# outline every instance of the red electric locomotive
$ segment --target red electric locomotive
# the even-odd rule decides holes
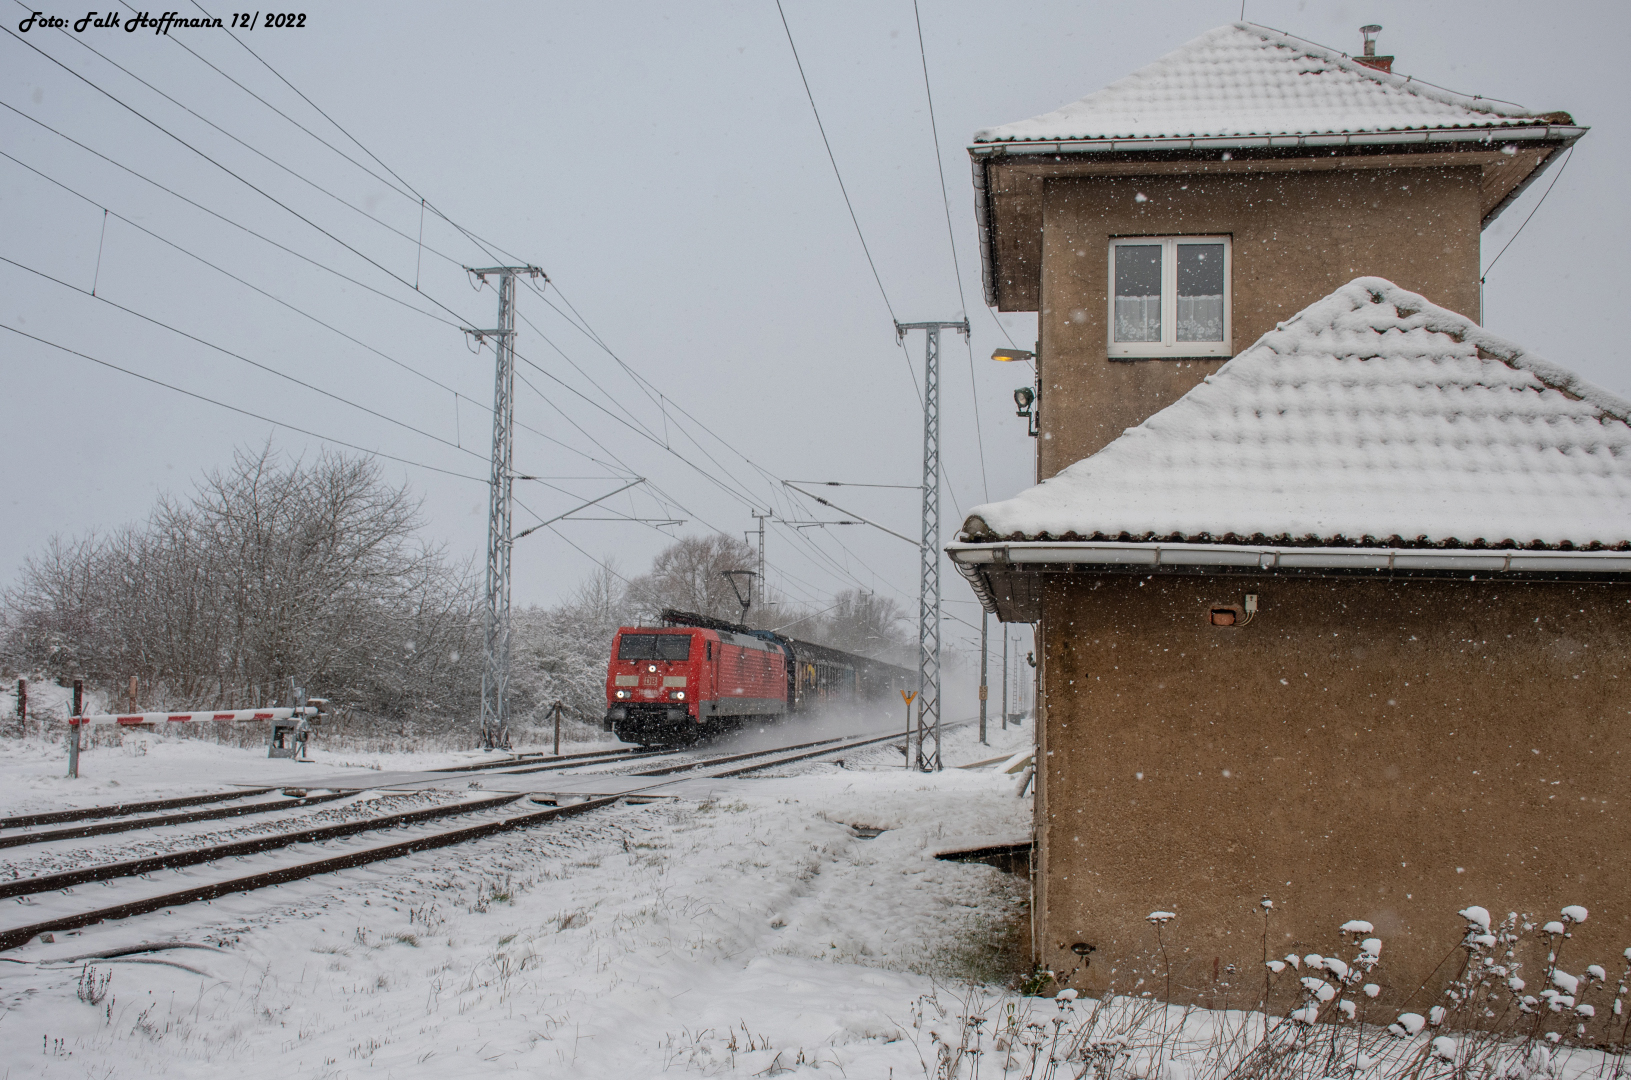
[[[826,701],[877,698],[914,684],[914,672],[832,649],[698,615],[668,610],[662,613],[667,627],[621,627],[614,637],[607,678],[607,727],[621,740],[646,745],[678,745],[754,723],[778,720]]]

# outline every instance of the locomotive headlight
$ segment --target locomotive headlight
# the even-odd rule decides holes
[[[626,699],[630,693],[625,690],[617,690],[614,695],[618,699]]]
[[[649,664],[648,667],[648,672],[654,673],[658,670],[656,664]]]
[[[674,692],[674,698],[678,700],[684,700],[686,695],[684,690]]]

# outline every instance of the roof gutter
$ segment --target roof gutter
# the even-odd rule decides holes
[[[1462,129],[1425,129],[1327,134],[1162,138],[1095,138],[1030,141],[1007,140],[970,145],[969,153],[977,158],[987,156],[1105,152],[1200,151],[1210,150],[1323,148],[1361,146],[1424,145],[1438,143],[1497,143],[1513,141],[1553,141],[1568,144],[1580,139],[1589,129],[1579,125],[1540,125]]]
[[[986,610],[997,610],[988,586],[987,575],[1009,573],[1146,574],[1157,572],[1195,575],[1417,577],[1524,580],[1618,579],[1631,574],[1631,551],[1593,551],[1324,547],[1138,542],[1001,542],[951,544],[945,549],[959,572],[969,579]]]
[[[995,262],[995,248],[992,240],[991,217],[987,171],[988,155],[974,155],[971,160],[975,193],[975,210],[985,304],[989,307],[996,308],[998,303]]]

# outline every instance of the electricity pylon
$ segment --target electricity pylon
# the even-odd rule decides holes
[[[469,331],[478,341],[492,337],[496,353],[493,436],[490,478],[490,500],[483,617],[484,645],[481,716],[482,743],[485,749],[509,746],[507,697],[511,648],[511,583],[514,379],[514,296],[516,275],[542,276],[542,270],[532,266],[469,269],[484,283],[489,275],[497,276],[499,297],[497,329]]]
[[[911,330],[925,330],[925,375],[923,391],[924,419],[919,625],[919,721],[915,763],[922,772],[942,769],[940,717],[941,617],[939,479],[941,473],[939,443],[939,342],[941,329],[953,329],[968,336],[970,324],[965,320],[895,323],[898,340]],[[933,728],[934,747],[931,754],[924,749],[924,728]]]

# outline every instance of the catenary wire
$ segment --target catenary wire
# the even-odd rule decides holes
[[[490,256],[495,257],[493,246],[451,219],[355,137],[251,48],[241,35],[233,34],[223,26],[221,31],[242,48],[337,130],[377,163],[410,193],[407,197],[419,202]],[[318,141],[394,190],[401,191],[334,147],[278,109],[244,88],[249,93]],[[214,18],[197,0],[190,1],[208,17]],[[518,257],[499,248],[499,253],[514,261]]]
[[[356,249],[355,248],[329,233],[327,231],[316,225],[308,219],[294,211],[278,200],[269,195],[248,181],[234,173],[229,169],[217,162],[212,158],[200,151],[195,147],[192,146],[184,140],[175,135],[154,122],[144,117],[141,117],[148,123],[162,131],[178,142],[185,146],[190,150],[209,161],[210,163],[215,165],[219,168],[231,175],[236,179],[237,179],[253,190],[267,198],[275,204],[286,210],[307,224],[317,229],[318,231],[323,233],[328,236],[343,247],[347,248],[357,255],[380,269],[388,275],[394,278],[404,285],[409,285],[409,287],[413,287],[406,280],[395,274],[391,271],[366,255]],[[90,80],[69,68],[54,57],[50,57],[49,54],[45,54],[40,50],[36,48],[30,43],[24,41],[24,44],[29,44],[31,48],[35,48],[35,52],[41,52],[41,54],[52,60],[53,63],[67,71],[74,76],[100,92],[123,107],[135,113],[135,109],[131,109],[129,105],[121,101],[116,97],[105,90],[98,86]],[[164,186],[155,184],[155,186],[158,186],[169,192],[171,194],[186,201],[200,209],[204,209],[208,212],[212,213],[213,215],[221,218],[231,224],[237,226],[238,223],[229,221],[231,219],[226,219],[223,215],[219,215],[212,211],[207,211],[207,208],[203,207],[199,204],[196,203],[191,200],[185,198],[185,196],[181,196],[177,193],[167,188],[164,188]],[[278,245],[274,242],[268,241],[279,247],[284,250],[289,252],[290,254],[294,254],[316,265],[322,266],[324,269],[328,269],[332,272],[339,273],[338,271],[333,271],[333,269],[310,258],[305,256],[299,256],[300,253],[294,252],[290,249],[284,248],[283,245]],[[397,299],[393,297],[388,297],[388,294],[383,293],[379,290],[374,288],[370,286],[367,286],[360,282],[356,281],[356,279],[349,278],[349,276],[341,274],[342,277],[347,277],[347,279],[352,281],[362,287],[367,288],[374,292],[378,293],[383,296],[387,296],[388,298]],[[677,457],[679,457],[681,461],[686,461],[687,464],[691,464],[693,468],[697,468],[699,472],[701,472],[705,475],[707,475],[706,470],[702,470],[693,463],[690,462],[681,455],[680,455],[670,447],[664,447],[667,449]],[[432,297],[426,297],[431,299],[433,303],[445,310],[454,315],[457,316],[457,313],[450,308],[436,300]],[[735,451],[741,456],[743,456],[744,460],[748,461],[750,465],[754,465],[755,469],[763,473],[767,473],[767,470],[763,470],[751,461],[751,459],[747,459],[745,455],[740,455],[740,451]],[[574,393],[578,393],[578,396],[583,397],[583,395],[560,380],[555,378],[555,381],[560,382],[563,386],[570,390],[573,390]],[[723,445],[730,446],[728,442],[719,437],[717,434],[710,431],[709,433],[719,440]],[[97,152],[91,150],[87,147],[85,147],[76,140],[69,139],[69,141],[73,142],[77,145],[79,145],[83,148],[94,154]],[[744,501],[757,505],[759,500],[752,499],[750,495],[744,499]],[[604,344],[598,337],[598,335],[594,335],[591,330],[590,335],[592,340],[596,340],[597,343]],[[421,314],[431,315],[431,313],[423,311],[422,309],[414,308],[413,305],[405,305],[414,309],[412,310],[420,311]],[[97,156],[109,161],[113,164],[118,165],[119,163],[113,161],[105,156],[106,155],[97,154]],[[729,492],[739,498],[743,498],[742,493],[733,492]],[[376,162],[378,158],[366,149],[366,147],[363,147],[364,151],[369,153],[371,157],[375,157]],[[134,174],[134,171],[121,165],[118,167],[124,168],[128,171],[132,172],[135,176],[140,174]],[[694,417],[690,417],[694,423],[699,423],[699,425],[705,427],[705,425],[701,425]],[[468,236],[469,235],[467,231],[461,228],[460,231]],[[546,371],[544,373],[554,379],[555,377]],[[576,308],[573,307],[574,314],[578,314]],[[55,129],[50,129],[60,136],[62,133],[53,131]],[[447,320],[439,319],[438,321],[448,322]],[[382,161],[381,163],[382,167],[386,167],[388,170],[388,166],[384,166]],[[583,316],[578,315],[578,319],[581,320]],[[455,227],[458,228],[458,226],[450,221],[450,224],[454,224]],[[693,437],[691,442],[695,443],[695,439]],[[382,455],[381,456],[389,457],[392,455]],[[141,177],[142,179],[147,180],[147,177]],[[438,215],[444,217],[444,220],[447,220],[444,215]],[[253,233],[253,230],[248,230],[244,230]],[[818,549],[811,548],[813,551],[817,551]],[[264,240],[268,238],[263,237],[259,237]],[[737,480],[736,483],[740,484],[740,480]],[[735,450],[734,446],[729,448]],[[19,115],[27,115],[25,114],[19,113]],[[352,137],[347,133],[346,133],[348,137]],[[529,359],[527,363],[532,363]],[[540,372],[544,369],[539,368]],[[725,487],[722,484],[718,486]],[[141,116],[137,112],[136,115]],[[336,124],[336,128],[340,126]],[[396,175],[394,171],[392,175]],[[237,227],[243,228],[243,226],[239,226]],[[536,387],[532,387],[536,391]],[[689,417],[689,413],[685,414]],[[16,34],[11,36],[16,37]],[[16,110],[12,110],[13,112],[18,111]],[[358,144],[360,147],[361,145],[359,142]],[[153,183],[152,180],[148,182]],[[713,456],[709,454],[710,458]],[[402,303],[400,300],[397,302]],[[320,108],[318,112],[321,112]],[[49,126],[41,124],[43,126]],[[353,141],[357,141],[354,138]],[[260,234],[254,234],[258,236]],[[562,300],[565,300],[564,296]],[[665,397],[663,400],[667,400]],[[594,404],[592,401],[590,404]],[[609,412],[608,415],[612,415]],[[654,438],[653,441],[657,441]],[[313,107],[316,108],[315,104]],[[571,322],[570,318],[568,321]],[[283,80],[286,82],[288,80]],[[303,97],[305,95],[300,95]],[[718,464],[716,460],[716,465]],[[298,93],[298,89],[296,92]],[[32,119],[31,117],[28,119]],[[534,365],[535,367],[538,365]],[[685,410],[681,410],[682,412]],[[813,99],[812,104],[813,106]],[[915,385],[915,378],[914,383]],[[881,280],[880,283],[881,286]]]
[[[35,268],[0,254],[0,261],[37,276],[59,286],[162,328],[196,343],[323,396],[481,460],[487,460],[487,456],[411,424],[289,374],[273,366],[257,361],[158,319],[62,280]]]
[[[89,44],[81,37],[72,33],[65,27],[58,27],[59,32],[139,83],[247,150],[370,221],[406,240],[415,243],[420,250],[428,250],[450,263],[458,265],[458,260],[434,247],[425,245],[422,237],[417,238],[391,225],[299,172],[211,120]],[[179,37],[171,36],[170,40],[218,72],[217,68],[184,44]],[[26,11],[30,7],[22,0],[13,0]],[[241,84],[221,73],[241,88]]]
[[[257,420],[293,431],[337,445],[418,468],[487,485],[488,480],[365,447],[275,419],[207,396],[132,370],[0,322],[0,328],[39,343],[144,381]]]
[[[460,314],[428,294],[414,288],[413,284],[390,269],[245,178],[144,114],[95,82],[7,28],[0,26],[7,34],[146,123],[280,208],[414,292],[425,297],[457,319]]]
[[[852,203],[821,119],[788,22],[780,0],[775,0],[777,8],[790,48],[824,145],[864,254],[893,323],[899,322],[865,239]]]
[[[238,41],[240,45],[248,51],[261,63],[286,85],[310,105],[326,119],[345,135],[348,138],[372,158],[384,168],[410,191],[417,195],[417,191],[398,174],[387,165],[376,155],[352,135],[336,122],[323,110],[313,102],[312,103],[311,99],[301,92],[291,83],[273,68],[262,58],[251,49],[248,47],[247,43],[243,42],[240,38],[233,36],[235,41]],[[629,368],[627,364],[618,357],[610,349],[606,347],[603,339],[599,337],[599,335],[594,333],[588,326],[587,322],[583,319],[582,315],[578,312],[575,306],[571,304],[569,299],[562,294],[562,299],[577,317],[576,321],[569,318],[566,320],[571,323],[589,336],[591,340],[595,342],[607,351],[609,355],[612,355],[615,360],[640,384],[642,385],[642,389],[646,391],[649,397],[651,393],[655,388],[650,386],[649,382],[638,376]],[[774,474],[770,474],[768,470],[765,470],[758,466],[744,455],[743,455],[733,447],[725,440],[707,428],[706,425],[703,425],[687,412],[678,406],[676,404],[676,408],[680,408],[680,411],[684,412],[687,417],[691,419],[693,423],[698,423],[698,425],[702,427],[717,440],[727,447],[739,454],[749,465],[753,467],[768,479],[772,479]],[[457,223],[451,221],[451,219],[447,219],[445,215],[441,215],[439,211],[438,212],[439,216],[441,216],[462,233],[473,240],[473,242],[477,242],[478,246],[482,246],[485,250],[487,248],[487,244],[482,243],[468,231],[457,225]],[[687,432],[687,437],[691,439],[692,443],[695,445],[718,467],[723,471],[725,471],[723,465],[715,458],[710,454],[692,437]],[[571,363],[574,368],[578,370],[580,374],[584,374],[585,378],[589,378],[572,360],[551,341],[545,336],[545,340],[558,352]],[[675,404],[669,399],[667,399],[665,395],[661,395],[658,391],[658,398],[656,402],[658,405],[659,409],[662,409],[664,403]],[[270,104],[266,103],[276,111],[279,111],[281,115],[284,115],[286,119],[289,119],[291,123],[296,123],[296,126],[302,127],[302,130],[307,130],[307,134],[313,134],[314,139],[318,137],[309,131],[309,129],[305,129],[303,125],[299,125],[298,122],[294,121],[285,114],[281,114],[281,110],[276,110],[274,106],[270,106]],[[863,247],[865,246],[864,237],[860,232],[859,229],[858,219],[855,219],[853,213],[853,207],[851,207],[852,217],[856,226],[858,234],[862,241]],[[887,294],[883,291],[882,287],[881,278],[876,278],[876,269],[874,265],[875,280],[876,279],[880,287],[880,291],[884,296],[886,302],[886,306],[888,306]],[[539,296],[544,296],[543,292],[534,284],[529,279],[528,284]],[[567,388],[575,393],[578,393],[578,396],[583,397],[583,395],[560,380],[555,378],[555,381],[559,382],[562,386]],[[837,167],[835,158],[832,158],[832,162],[839,180],[842,188],[842,181],[841,174],[837,174]],[[659,444],[662,445],[672,453],[675,453],[672,447],[668,445],[666,440],[664,440]],[[785,15],[783,16],[784,28],[788,30],[790,46],[793,44],[790,32],[786,25]],[[654,435],[650,432],[650,428],[646,429],[648,436],[652,438],[654,442],[657,442]],[[555,308],[555,305],[551,304],[549,305],[553,308],[565,318],[566,318],[565,314],[560,312],[559,308]],[[588,380],[605,394],[605,391],[595,384],[593,379],[591,378]],[[738,479],[733,477],[733,481],[740,486],[742,482]],[[815,104],[812,95],[811,102],[813,111],[815,111]],[[802,65],[800,61],[799,68],[800,66],[801,79],[804,78],[802,69]],[[819,127],[820,121],[818,111],[815,112]],[[808,93],[809,89],[807,79],[804,79],[807,92]],[[420,196],[421,204],[425,204],[424,196]],[[202,6],[195,3],[195,6],[198,6],[201,11],[205,11]],[[826,141],[825,133],[823,127],[822,132],[824,142]],[[553,379],[555,377],[546,371],[544,373]],[[530,359],[523,357],[529,364],[533,363]],[[915,373],[914,374],[913,380],[915,389],[916,386]],[[870,263],[871,259],[869,249],[867,255]],[[846,203],[848,203],[847,190],[845,193]],[[446,310],[451,310],[442,305],[438,302],[438,306],[442,306]],[[795,57],[797,62],[796,47],[794,47]],[[830,144],[828,144],[829,156],[831,153]],[[229,80],[232,81],[241,88],[241,84],[237,84],[235,80]],[[533,329],[537,331],[537,327],[533,324]],[[537,387],[532,387],[536,393],[537,391]],[[665,420],[666,422],[666,410],[664,410]],[[698,470],[702,472],[706,475],[705,470]],[[591,401],[590,400],[589,404],[597,404]],[[547,297],[545,297],[546,304],[548,302]],[[539,367],[540,372],[544,370],[540,367]],[[533,366],[537,367],[539,366],[534,363]],[[541,332],[539,336],[544,337]],[[264,104],[264,99],[260,99]],[[532,325],[528,319],[529,325]],[[692,467],[697,468],[694,464]],[[589,401],[586,397],[585,401]],[[685,460],[682,456],[681,460]],[[559,292],[558,287],[556,292]],[[684,430],[682,425],[681,430]],[[729,475],[728,470],[726,475]],[[955,495],[954,498],[954,504],[955,502]],[[247,88],[243,88],[247,91]],[[329,148],[333,149],[335,148],[331,147]],[[607,415],[610,415],[609,411]],[[205,13],[208,14],[207,10]],[[190,48],[188,51],[191,52]],[[435,302],[433,297],[433,302]],[[909,371],[911,370],[909,366]],[[607,411],[603,409],[602,411]],[[892,307],[891,312],[892,314]],[[948,484],[949,486],[949,479]]]
[[[459,330],[463,329],[462,323],[447,319],[394,296],[283,244],[204,205],[69,136],[56,128],[0,100],[0,107],[39,126],[98,158],[163,191],[197,209],[263,241],[273,247],[418,314]]]
[[[663,411],[666,424],[667,418],[666,409],[664,409],[664,404],[673,404],[683,412],[695,423],[700,426],[723,445],[737,453],[751,466],[761,473],[766,479],[775,480],[772,474],[760,467],[738,451],[725,440],[709,429],[694,417],[680,407],[670,399],[663,395],[648,383],[650,382],[640,377],[619,357],[608,347],[605,345],[604,341],[598,334],[594,333],[577,309],[564,294],[561,294],[563,302],[566,303],[576,317],[576,321],[568,317],[557,307],[552,303],[550,303],[546,295],[528,278],[527,284],[536,294],[543,298],[546,304],[555,310],[571,324],[583,332],[593,341],[601,347],[619,363],[630,375],[648,396],[651,397],[654,391],[657,395],[653,402],[657,404],[659,409]],[[345,129],[308,97],[297,88],[261,57],[252,50],[240,37],[233,35],[229,35],[242,47],[252,55],[258,61],[270,71],[281,81],[305,101],[331,124],[367,154],[371,158],[394,177],[410,192],[419,197],[422,206],[427,205],[427,202],[421,194],[420,196],[416,189],[392,169],[381,159],[357,139],[350,132]],[[276,111],[298,127],[305,131],[314,138],[328,146],[337,153],[340,153],[337,148],[332,147],[332,145],[327,143],[308,129],[298,123],[271,104],[260,98],[251,91],[244,87],[235,80],[231,80],[229,76],[228,79],[238,85],[247,92],[249,92],[264,104]],[[486,242],[482,241],[472,233],[460,226],[455,222],[448,218],[438,210],[438,216],[440,216],[461,233],[487,251],[491,254],[491,251]],[[808,95],[810,90],[807,79],[804,75],[801,61],[797,60],[796,47],[793,43],[790,31],[786,23],[785,14],[783,13],[784,30],[788,31],[789,42],[793,49],[795,55],[795,59],[798,63],[801,76],[804,82],[807,93]],[[692,443],[698,447],[698,449],[708,456],[710,460],[723,470],[723,465],[703,448],[696,440],[687,433],[687,437],[691,439]],[[850,207],[852,218],[857,230],[858,237],[860,238],[864,249],[865,245],[864,235],[860,231],[858,220],[854,215],[853,206]],[[841,174],[838,173],[836,161],[832,155],[830,143],[827,143],[828,152],[840,184],[841,188],[843,187]],[[551,347],[556,349],[576,369],[587,378],[589,378],[569,357],[550,341]],[[887,293],[883,290],[881,280],[877,275],[875,265],[873,265],[875,279],[879,285],[881,294],[883,295],[887,306],[889,306],[888,303]],[[912,379],[915,392],[917,389],[915,374],[910,365],[909,356],[907,359],[908,365],[908,369],[912,374]],[[821,126],[818,109],[816,110],[812,94],[809,100],[811,100],[812,108],[816,115],[818,126]],[[207,15],[209,14],[201,5],[197,4],[195,0],[194,6],[197,7]],[[983,436],[981,437],[982,455],[982,477],[984,473],[983,460]],[[822,127],[822,135],[825,144],[826,138],[824,127]],[[869,249],[867,249],[867,257],[871,265],[871,258]],[[602,389],[595,383],[593,379],[589,379],[592,385],[596,385],[597,389]],[[849,202],[846,189],[844,192],[847,206]],[[734,482],[741,486],[741,481],[733,477]],[[373,174],[371,170],[366,170],[371,175],[375,175],[377,179],[377,174]],[[343,155],[348,161],[351,160],[348,155]],[[918,392],[919,399],[921,404],[921,393]],[[959,285],[961,289],[960,280],[960,269],[959,272]],[[665,448],[672,450],[672,448],[665,445]],[[954,494],[953,499],[955,505],[956,500]],[[534,330],[537,330],[537,326],[533,326]],[[560,293],[558,286],[556,292]],[[891,306],[891,313],[893,316],[893,310]],[[976,401],[976,414],[978,408]],[[972,353],[970,357],[972,364]],[[224,72],[222,72],[223,76],[226,77]],[[189,48],[188,52],[193,52]],[[213,69],[215,65],[210,65]],[[352,164],[357,164],[354,160]],[[406,234],[401,234],[406,238]],[[948,477],[948,487],[950,482]],[[198,54],[194,53],[195,57]],[[663,441],[666,445],[666,440]],[[202,60],[204,58],[198,57]],[[530,325],[530,320],[526,320],[528,321]],[[683,431],[683,427],[680,429]],[[649,428],[646,430],[649,432]],[[219,71],[218,67],[216,70]],[[445,254],[443,257],[446,258]],[[548,341],[547,337],[545,340]]]
[[[959,300],[966,317],[968,306],[957,251],[953,221],[940,145],[918,0],[913,0],[914,14],[935,156]],[[970,381],[983,492],[986,500],[990,498],[977,384],[971,334],[963,334],[968,353]]]
[[[491,407],[426,374],[398,359],[368,344],[282,298],[263,289],[135,221],[103,206],[95,200],[52,176],[0,149],[1,156],[128,225],[277,303],[428,382],[473,404],[491,416]],[[525,423],[517,422],[517,426],[536,436],[603,467],[610,468],[606,463]],[[0,106],[11,107],[0,101]]]

